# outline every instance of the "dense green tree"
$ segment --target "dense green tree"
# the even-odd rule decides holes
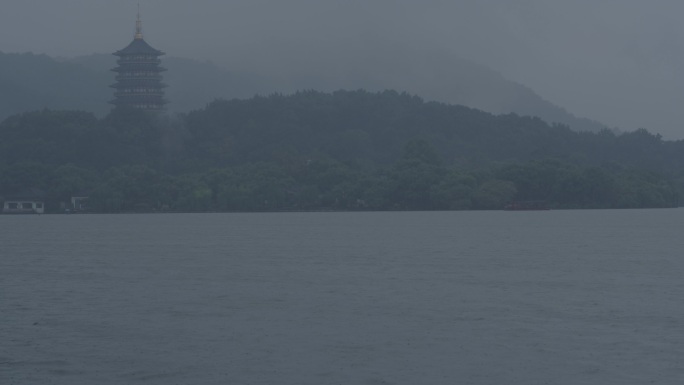
[[[12,163],[0,168],[0,194],[5,195],[15,194],[32,189],[50,190],[51,186],[51,182],[53,171],[53,167],[37,162],[19,162],[17,163]]]
[[[401,159],[394,167],[390,175],[392,184],[391,190],[387,199],[392,203],[392,207],[396,209],[421,210],[430,210],[435,209],[431,196],[431,192],[436,185],[440,183],[446,172],[441,165],[441,161],[432,147],[426,142],[422,140],[411,140],[405,146]]]
[[[144,165],[136,165],[110,169],[106,172],[103,178],[104,182],[97,186],[91,193],[89,203],[93,209],[106,212],[127,211],[157,211],[169,206],[174,187],[172,181],[166,176]]]
[[[452,170],[448,174],[444,176],[440,182],[432,186],[430,193],[430,197],[435,209],[446,210],[466,210],[471,208],[473,204],[473,195],[477,187],[477,182],[475,178],[469,175],[460,172],[456,170]]]
[[[516,195],[517,191],[515,184],[513,182],[496,179],[492,179],[484,182],[475,190],[472,196],[472,207],[476,209],[500,209],[504,208],[506,204],[512,201]]]

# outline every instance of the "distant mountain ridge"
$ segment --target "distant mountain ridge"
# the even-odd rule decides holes
[[[506,79],[498,73],[486,67],[464,59],[434,55],[411,55],[394,58],[390,55],[381,58],[387,62],[379,64],[388,69],[371,73],[364,71],[364,60],[369,60],[369,54],[357,56],[335,68],[319,68],[315,70],[293,66],[271,74],[265,70],[252,72],[227,70],[213,63],[174,57],[163,57],[163,66],[170,70],[164,73],[164,81],[168,84],[167,97],[170,101],[169,108],[172,112],[186,112],[200,108],[217,99],[247,98],[256,94],[289,93],[305,89],[332,91],[339,89],[367,89],[373,91],[393,89],[418,95],[426,99],[471,107],[497,114],[513,113],[539,117],[548,122],[565,124],[575,131],[599,131],[606,128],[602,123],[578,117],[547,101],[526,87]],[[112,108],[107,102],[113,98],[113,90],[109,87],[114,81],[114,74],[108,70],[114,67],[116,58],[111,55],[99,54],[66,59],[55,59],[45,55],[0,53],[0,120],[17,113],[45,108],[86,110],[102,117]]]

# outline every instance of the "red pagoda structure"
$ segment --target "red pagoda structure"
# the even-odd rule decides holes
[[[117,73],[116,78],[116,83],[111,86],[116,89],[114,100],[110,102],[117,107],[132,108],[151,111],[163,111],[167,102],[164,98],[164,88],[168,87],[162,82],[162,72],[167,70],[160,66],[161,62],[159,58],[164,52],[154,49],[143,39],[142,30],[142,23],[138,12],[136,24],[136,31],[134,39],[129,45],[113,54],[119,58],[117,62],[118,66],[111,70]]]

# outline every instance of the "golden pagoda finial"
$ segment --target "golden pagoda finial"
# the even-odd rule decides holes
[[[142,30],[142,22],[140,18],[140,6],[138,2],[138,10],[136,24],[136,30],[135,39],[143,39]]]

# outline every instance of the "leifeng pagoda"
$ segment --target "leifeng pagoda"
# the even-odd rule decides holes
[[[162,72],[167,70],[159,65],[162,61],[158,58],[165,53],[155,49],[143,40],[142,29],[142,23],[138,14],[136,25],[136,31],[134,39],[129,45],[113,54],[119,57],[117,61],[118,66],[111,70],[117,73],[116,78],[116,83],[111,86],[116,89],[115,98],[111,103],[118,107],[125,107],[151,111],[162,111],[167,102],[164,98],[164,90],[166,86],[162,81]]]

